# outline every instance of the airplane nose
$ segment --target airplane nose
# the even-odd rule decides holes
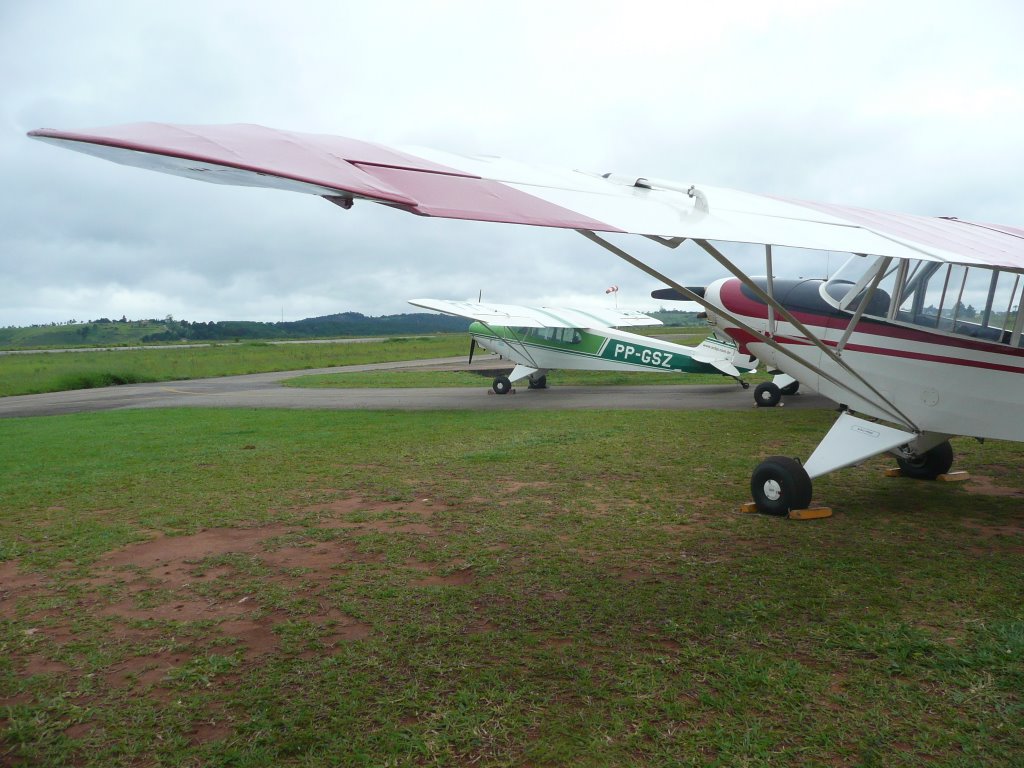
[[[731,281],[736,281],[736,278],[722,278],[711,283],[705,291],[704,298],[710,303],[717,307],[722,307],[721,291],[725,284]]]

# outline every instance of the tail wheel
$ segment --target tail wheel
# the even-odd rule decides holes
[[[772,456],[761,462],[755,469],[751,478],[751,493],[758,511],[766,514],[779,516],[788,514],[792,509],[805,509],[810,505],[812,490],[811,480],[803,467],[797,460],[782,456]]]
[[[512,386],[508,377],[504,376],[498,376],[493,380],[492,389],[495,393],[501,395],[506,394],[511,391]]]
[[[771,382],[764,382],[756,386],[754,393],[755,404],[759,407],[774,407],[780,402],[782,395],[782,390],[775,384]]]
[[[921,454],[910,459],[898,458],[897,462],[903,475],[912,478],[934,480],[940,475],[947,473],[951,467],[954,459],[954,452],[948,440]]]

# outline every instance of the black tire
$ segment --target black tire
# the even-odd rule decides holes
[[[934,480],[940,475],[947,473],[951,467],[954,459],[954,452],[948,440],[935,446],[919,456],[910,459],[898,458],[897,461],[902,474],[908,478]]]
[[[756,386],[754,393],[754,398],[755,402],[758,407],[776,407],[782,398],[782,391],[778,386],[771,382],[764,382]]]
[[[535,379],[531,377],[528,380],[528,389],[546,389],[547,385],[546,374],[541,376]]]
[[[511,383],[508,377],[502,375],[495,378],[492,384],[492,389],[495,394],[503,395],[508,393],[511,391],[512,387]]]
[[[795,395],[798,391],[800,386],[799,381],[793,381],[792,383],[788,384],[780,389],[781,394],[785,396],[790,396]]]
[[[754,502],[758,511],[765,514],[780,516],[788,514],[792,509],[805,509],[810,505],[812,490],[812,482],[802,465],[794,459],[782,456],[772,456],[761,462],[755,469],[751,477],[751,491]]]

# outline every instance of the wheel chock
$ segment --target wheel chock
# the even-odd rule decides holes
[[[791,510],[788,514],[788,518],[792,520],[807,520],[825,518],[832,516],[832,509],[828,507],[812,507],[807,509]],[[755,502],[746,502],[741,505],[740,510],[741,513],[756,513],[758,512]]]
[[[796,510],[791,510],[787,517],[792,520],[808,520],[825,518],[833,516],[832,509],[828,507],[811,507],[811,508]]]
[[[970,479],[970,473],[966,471],[956,471],[943,474],[937,475],[935,479],[942,482],[963,482]],[[884,471],[885,477],[905,477],[899,468],[891,468]]]

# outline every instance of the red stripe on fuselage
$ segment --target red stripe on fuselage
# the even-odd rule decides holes
[[[870,319],[862,318],[856,327],[856,333],[916,343],[937,345],[1008,357],[1024,358],[1024,350],[993,342],[984,342],[948,334],[916,329]],[[740,316],[768,321],[768,306],[747,296],[742,291],[742,285],[739,280],[730,280],[721,286],[720,299],[725,309]],[[991,363],[889,349],[882,347],[846,344],[846,349],[918,359],[929,359],[969,366],[991,368],[1016,372],[1024,372],[1024,368]],[[794,311],[787,307],[788,311],[799,321],[811,327],[841,331],[845,330],[850,317],[846,317],[847,324],[840,319],[826,315],[804,311]],[[763,341],[764,337],[755,337],[741,342],[730,330],[730,335],[742,344],[751,341]],[[831,346],[836,346],[835,342],[824,341]],[[788,343],[794,343],[795,339],[789,338]],[[778,322],[785,322],[779,316]]]
[[[1024,367],[977,360],[971,360],[934,354],[859,344],[847,343],[843,351],[850,351],[946,364],[1000,371],[1019,374],[1024,374]],[[767,343],[767,337],[749,333],[741,329],[727,329],[727,333],[743,348],[752,343]],[[811,346],[807,339],[779,336],[775,336],[772,340],[782,346]],[[822,340],[824,344],[834,348],[838,346],[836,341]]]

